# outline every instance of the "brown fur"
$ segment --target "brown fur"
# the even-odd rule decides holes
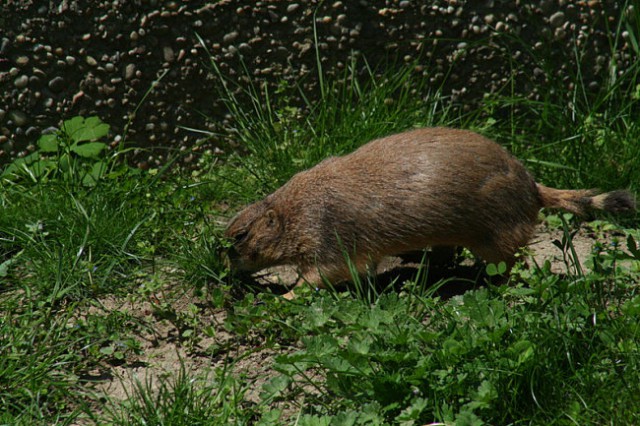
[[[292,264],[298,266],[302,282],[322,288],[323,278],[332,283],[350,279],[345,252],[361,274],[383,257],[431,246],[464,246],[488,262],[504,261],[511,267],[516,251],[527,244],[534,230],[540,207],[560,208],[580,215],[592,208],[616,211],[635,209],[632,196],[626,190],[597,195],[591,190],[557,190],[537,184],[520,162],[491,140],[470,131],[445,128],[423,128],[375,140],[348,155],[328,158],[311,169],[299,173],[274,193],[242,210],[229,224],[225,235],[234,240],[231,256],[233,263],[241,269],[254,271],[269,266]]]

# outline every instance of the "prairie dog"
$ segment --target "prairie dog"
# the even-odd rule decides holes
[[[328,158],[312,168],[297,174],[275,192],[243,209],[229,223],[224,235],[234,242],[229,254],[233,265],[242,270],[255,271],[271,266],[286,264],[296,265],[300,276],[296,287],[304,283],[321,288],[324,280],[336,283],[351,278],[345,254],[361,274],[385,256],[436,246],[464,246],[489,263],[506,262],[509,269],[514,263],[517,250],[527,244],[532,235],[541,207],[557,208],[581,215],[592,209],[618,212],[635,210],[635,200],[628,191],[622,190],[599,194],[594,190],[563,190],[550,188],[537,183],[521,163],[498,144],[474,132],[447,128],[422,128],[374,140],[345,156]],[[293,298],[293,289],[284,297]]]

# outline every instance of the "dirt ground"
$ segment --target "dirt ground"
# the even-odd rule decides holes
[[[156,387],[160,378],[173,376],[179,372],[182,363],[187,373],[200,375],[213,370],[232,360],[233,374],[240,375],[251,385],[246,397],[249,401],[258,402],[262,384],[270,377],[276,374],[272,369],[274,350],[238,343],[224,328],[225,310],[205,310],[207,316],[198,318],[203,323],[212,324],[215,330],[214,337],[202,337],[195,348],[185,344],[179,337],[179,331],[171,321],[154,317],[152,305],[147,302],[134,304],[126,300],[111,297],[101,301],[105,311],[114,310],[125,311],[151,325],[151,331],[142,332],[138,337],[142,352],[135,361],[107,367],[106,371],[97,372],[87,385],[90,390],[99,394],[105,394],[116,400],[125,400],[132,395],[136,381],[143,383],[150,381]],[[536,261],[540,266],[548,259],[554,272],[561,273],[567,271],[563,253],[553,242],[562,240],[562,230],[550,230],[541,225],[524,254],[527,264],[531,265]],[[573,245],[582,263],[588,258],[595,241],[594,233],[583,226],[573,238]],[[415,264],[404,263],[395,257],[381,264],[378,271],[379,277],[394,277],[407,272],[415,274]],[[297,280],[296,272],[290,268],[281,268],[261,274],[261,279],[265,283],[279,282],[290,286]],[[198,303],[190,294],[185,294],[170,302],[175,312],[186,311],[190,303]],[[212,345],[223,346],[233,340],[233,350],[215,355],[207,354],[204,349]],[[467,288],[463,286],[441,294],[443,298],[464,292]],[[467,269],[477,276],[477,269],[462,265],[457,271],[463,275]],[[287,287],[272,284],[272,288],[280,287],[283,293]]]

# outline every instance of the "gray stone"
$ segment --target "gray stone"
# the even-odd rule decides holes
[[[299,4],[297,3],[293,3],[288,5],[286,10],[288,14],[289,13],[292,13],[296,11],[299,7]]]
[[[14,80],[14,84],[16,88],[21,89],[27,87],[29,80],[28,76],[24,75],[21,75]]]
[[[63,78],[59,76],[55,77],[49,81],[48,86],[51,91],[55,93],[59,93],[63,91],[65,87],[65,82]]]
[[[231,43],[236,40],[239,35],[240,34],[236,31],[231,31],[233,32],[228,33],[223,36],[223,41],[228,44]]]
[[[19,67],[23,67],[26,66],[29,62],[29,57],[27,56],[20,56],[16,59],[16,63]]]
[[[10,42],[9,38],[3,37],[1,42],[0,43],[0,54],[6,54],[9,46],[10,46]]]
[[[565,22],[565,14],[561,11],[559,11],[555,13],[549,18],[549,21],[552,27],[557,28],[561,27]]]
[[[34,67],[32,70],[32,74],[39,77],[40,78],[46,78],[46,73],[42,70],[39,68]]]
[[[129,80],[133,78],[135,74],[136,69],[135,64],[131,63],[125,67],[125,72],[124,76],[125,80]]]
[[[165,46],[163,49],[163,57],[165,62],[169,62],[170,63],[174,61],[175,59],[175,55],[173,50],[171,46]]]
[[[40,77],[35,75],[34,75],[30,77],[29,78],[29,83],[30,87],[35,88],[33,87],[37,88],[42,86],[42,81]]]
[[[38,128],[34,126],[31,126],[26,130],[25,135],[30,138],[35,138],[38,134],[39,133]]]
[[[20,127],[25,125],[27,124],[29,120],[27,115],[23,112],[18,110],[14,110],[9,113],[10,118],[14,121],[15,125]]]
[[[88,65],[93,67],[97,65],[97,63],[96,59],[91,56],[87,56],[85,59],[85,60]]]

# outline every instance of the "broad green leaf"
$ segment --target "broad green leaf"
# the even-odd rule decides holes
[[[5,168],[1,176],[6,177],[13,175],[19,170],[19,164],[17,164],[17,160],[16,160]]]
[[[486,271],[489,276],[492,276],[501,275],[505,273],[507,268],[505,262],[501,262],[496,265],[494,264],[488,264],[486,268]]]
[[[76,144],[72,146],[71,150],[77,154],[82,157],[89,158],[93,158],[98,157],[101,152],[106,148],[106,144],[99,142],[91,142],[80,145]]]
[[[70,137],[72,137],[74,133],[78,132],[80,128],[84,126],[84,117],[77,116],[65,121],[62,126],[64,133]]]
[[[317,416],[306,414],[299,418],[296,424],[302,426],[327,426],[331,425],[332,418],[328,416]]]
[[[114,347],[110,345],[110,346],[103,347],[98,351],[101,353],[105,355],[111,355],[115,352]]]
[[[281,423],[279,422],[280,418],[282,415],[282,409],[273,409],[268,412],[263,414],[259,421],[258,420],[257,426],[269,426]]]
[[[41,160],[39,152],[34,152],[22,158],[18,158],[5,168],[1,176],[22,175],[26,175],[32,178],[36,178],[40,176],[51,167],[52,162],[48,160]]]
[[[63,128],[65,132],[71,139],[75,143],[94,140],[101,138],[107,135],[109,129],[109,125],[103,122],[97,117],[90,117],[86,119],[82,117],[75,117],[64,122]]]
[[[485,424],[473,411],[472,409],[468,408],[464,409],[456,415],[455,424],[461,426],[481,426]]]
[[[417,398],[397,416],[395,420],[397,424],[403,425],[407,426],[417,424],[416,422],[420,417],[421,413],[425,410],[428,404],[427,400],[423,398]]]
[[[261,398],[264,400],[270,400],[279,397],[287,388],[291,383],[291,379],[285,375],[281,375],[273,378],[267,382],[263,384],[262,389]]]
[[[103,178],[106,173],[107,169],[107,163],[103,161],[99,161],[94,164],[91,169],[83,178],[83,185],[88,186],[93,186],[102,178]]]
[[[442,349],[443,353],[447,356],[459,355],[465,352],[463,345],[459,342],[453,338],[449,338],[442,343]]]
[[[337,414],[331,421],[331,426],[354,426],[360,424],[365,424],[358,422],[359,418],[359,414],[354,411],[348,411],[342,412]]]
[[[622,307],[622,312],[626,315],[630,317],[634,317],[640,315],[640,296],[636,296],[624,303]]]
[[[72,167],[72,163],[71,159],[69,155],[65,153],[60,158],[58,162],[58,169],[64,172],[68,172],[71,168]]]
[[[37,142],[40,152],[47,153],[54,153],[58,152],[58,134],[47,134],[41,136]]]
[[[351,339],[348,343],[347,347],[349,351],[361,355],[367,355],[370,350],[371,343],[370,339],[364,338],[361,339],[357,338],[355,339]]]

